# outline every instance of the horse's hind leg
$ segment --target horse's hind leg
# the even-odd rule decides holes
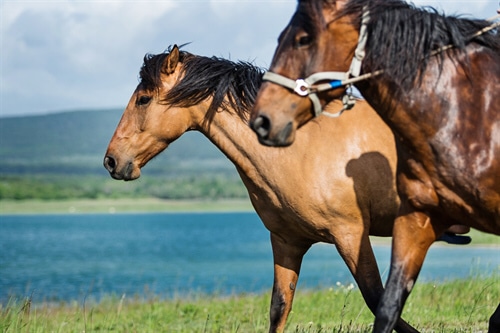
[[[388,333],[392,331],[402,311],[405,302],[415,283],[423,263],[426,254],[429,248],[436,238],[436,235],[440,235],[444,230],[434,230],[430,217],[423,213],[415,211],[411,213],[397,218],[394,222],[391,264],[390,272],[383,296],[377,309],[373,332],[378,333]]]
[[[489,326],[488,333],[500,333],[500,303],[497,308],[493,314],[490,318],[489,322]]]
[[[278,235],[271,233],[271,242],[274,260],[274,280],[270,310],[270,325],[269,332],[281,332],[284,330],[287,318],[291,310],[295,291],[299,275],[303,257],[309,248],[311,244],[300,245],[295,242],[287,242]]]
[[[375,313],[380,300],[384,291],[382,282],[369,237],[366,233],[361,230],[357,233],[356,232],[346,233],[341,233],[343,237],[339,237],[336,241],[336,246],[338,250],[354,277],[365,301],[370,310]],[[419,332],[401,318],[397,322],[395,330],[400,333],[417,333]],[[347,237],[348,234],[352,237]]]

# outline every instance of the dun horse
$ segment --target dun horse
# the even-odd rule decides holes
[[[248,63],[235,63],[224,59],[196,56],[173,47],[169,53],[146,56],[140,72],[140,83],[131,98],[106,152],[104,165],[114,179],[132,180],[140,177],[140,169],[152,158],[161,152],[188,130],[199,130],[218,147],[234,164],[248,190],[252,204],[270,233],[274,259],[274,279],[270,315],[270,331],[282,331],[291,308],[303,257],[313,243],[322,242],[334,244],[355,278],[368,306],[374,312],[383,291],[383,287],[368,235],[390,236],[399,201],[396,193],[394,177],[396,160],[393,136],[376,114],[366,103],[360,101],[350,113],[336,121],[322,117],[305,126],[296,145],[281,149],[267,148],[259,145],[248,125],[249,114],[262,79],[262,70]],[[416,332],[411,326],[400,320],[398,324],[402,332]],[[337,142],[333,145],[325,144],[324,138],[334,138]],[[340,103],[332,102],[332,108],[338,107]],[[342,123],[341,129],[336,127],[334,123]]]
[[[459,223],[500,236],[500,35],[498,25],[488,21],[444,16],[431,9],[419,9],[401,0],[301,0],[289,24],[282,33],[269,71],[264,77],[267,81],[260,90],[251,119],[252,126],[262,144],[284,146],[294,141],[295,130],[321,112],[321,106],[346,93],[345,87],[354,83],[395,134],[398,154],[397,180],[401,206],[394,225],[391,267],[385,293],[377,310],[374,332],[391,332],[417,278],[429,246],[451,223]],[[490,320],[489,332],[500,332],[500,304]],[[336,147],[340,144],[336,137],[323,137]],[[336,123],[337,131],[342,131],[346,120]],[[349,107],[350,97],[344,97],[345,106]],[[298,131],[297,145],[304,135]]]

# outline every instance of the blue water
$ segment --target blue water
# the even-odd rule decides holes
[[[78,300],[87,297],[98,299],[105,295],[134,295],[147,298],[151,296],[168,297],[194,292],[229,294],[270,291],[273,279],[272,253],[269,240],[269,234],[255,213],[230,213],[176,214],[164,213],[160,214],[127,214],[0,216],[0,303],[6,303],[10,296],[23,297],[32,297],[34,301]],[[435,246],[431,247],[419,280],[443,280],[466,277],[479,272],[486,274],[498,273],[500,266],[500,248],[482,248],[466,246]],[[337,282],[349,285],[353,280],[346,266],[332,245],[319,244],[312,247],[304,259],[298,288],[311,288],[335,286]],[[380,269],[386,279],[390,253],[390,246],[374,246]]]

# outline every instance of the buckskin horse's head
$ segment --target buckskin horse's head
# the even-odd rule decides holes
[[[140,74],[141,80],[130,99],[121,119],[109,144],[104,160],[104,166],[113,178],[121,180],[134,180],[140,176],[140,169],[150,160],[166,148],[169,144],[185,132],[190,125],[188,112],[179,113],[178,108],[172,107],[164,100],[166,94],[176,83],[180,76],[181,70],[181,55],[177,46],[174,46],[170,52],[154,56],[150,55],[145,56],[144,61]],[[173,116],[186,118],[184,122],[177,122],[178,126],[166,126],[161,120],[167,113]]]
[[[313,110],[325,105],[333,99],[341,97],[345,93],[345,88],[341,86],[335,89],[316,93],[312,96],[305,93],[311,87],[331,81],[331,76],[321,77],[310,76],[318,72],[332,71],[337,73],[333,75],[334,79],[346,77],[350,67],[359,34],[359,29],[355,27],[350,16],[342,16],[338,15],[346,1],[299,1],[296,11],[291,20],[279,36],[278,43],[269,71],[275,74],[266,74],[265,78],[269,82],[264,82],[259,92],[255,106],[252,113],[251,126],[256,133],[261,143],[270,146],[286,146],[293,142],[296,129],[314,117]],[[323,52],[326,46],[328,42],[329,52]]]

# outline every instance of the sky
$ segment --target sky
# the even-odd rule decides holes
[[[0,117],[45,114],[62,111],[115,108],[124,108],[138,83],[138,75],[145,53],[162,53],[169,45],[191,43],[182,49],[199,55],[216,56],[237,60],[250,61],[259,66],[268,67],[277,44],[277,37],[292,16],[297,0],[78,0],[0,0]],[[491,18],[500,6],[498,0],[414,0],[415,5],[430,5],[448,14],[465,14],[480,18]]]

